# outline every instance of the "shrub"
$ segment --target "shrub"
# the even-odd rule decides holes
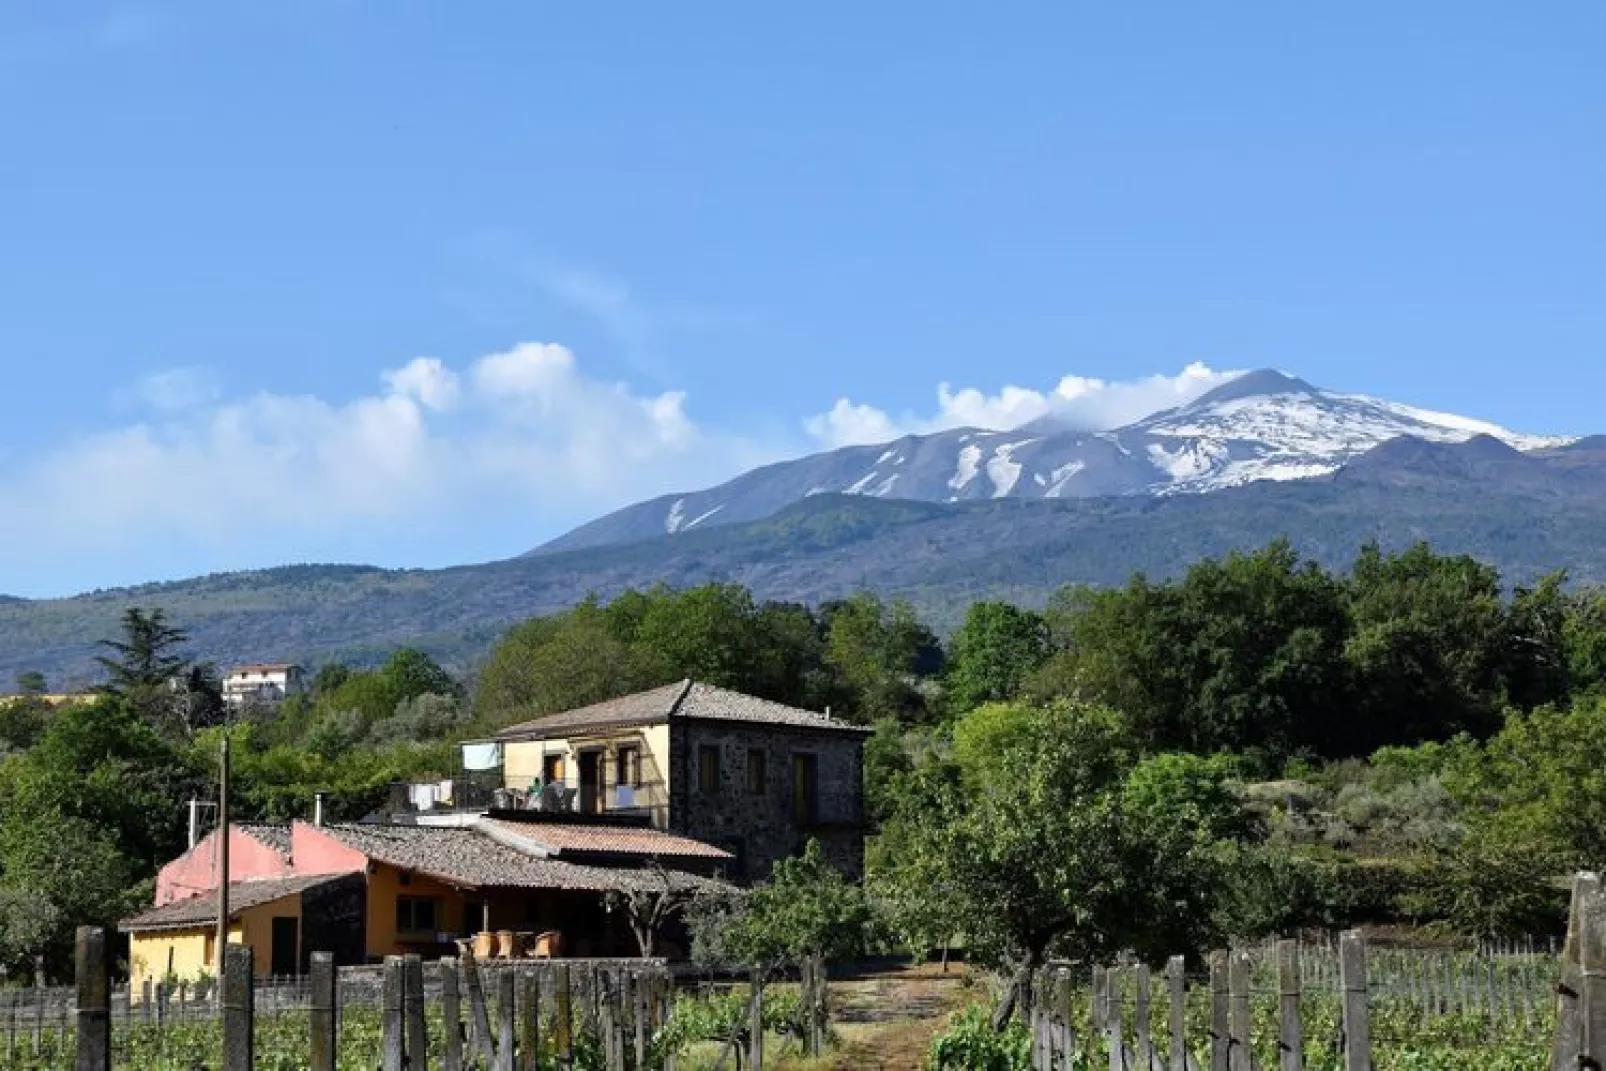
[[[971,1005],[955,1015],[946,1031],[934,1038],[928,1054],[927,1066],[930,1071],[1029,1071],[1031,1051],[1030,1035],[1027,1026],[1018,1018],[1012,1018],[1003,1031],[994,1031],[988,1010],[983,1005]]]

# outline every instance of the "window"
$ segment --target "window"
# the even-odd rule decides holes
[[[817,756],[810,754],[795,753],[792,758],[793,776],[793,816],[795,824],[804,825],[815,823],[818,819],[818,799]]]
[[[397,897],[397,932],[403,934],[417,934],[424,933],[433,934],[437,932],[437,901],[433,899],[412,897]]]
[[[616,784],[634,787],[641,787],[640,757],[640,752],[637,747],[619,747],[616,762]]]
[[[766,793],[767,783],[766,752],[762,749],[748,749],[747,760],[747,782],[748,792],[753,795],[762,795]]]
[[[701,745],[698,754],[698,789],[703,792],[717,792],[720,786],[720,751],[717,746]]]
[[[564,759],[560,753],[544,756],[542,778],[543,784],[563,783],[565,778]]]

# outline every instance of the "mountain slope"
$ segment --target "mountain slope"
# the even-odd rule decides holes
[[[924,436],[908,436],[887,444],[844,448],[760,468],[709,490],[664,496],[628,507],[582,526],[532,553],[545,553],[630,542],[759,519],[809,496],[824,492],[936,502],[972,501],[993,498],[1082,498],[1131,495],[1156,496],[1210,492],[1262,480],[1282,481],[1328,475],[1362,453],[1402,436],[1453,443],[1484,434],[1526,451],[1556,445],[1565,440],[1522,435],[1488,423],[1363,396],[1327,391],[1273,370],[1244,374],[1190,403],[1112,431],[1092,432],[1065,427],[1051,416],[1007,432],[960,429]]]
[[[162,606],[192,634],[195,654],[225,663],[286,657],[315,664],[328,658],[371,659],[402,643],[415,643],[462,665],[484,651],[508,623],[564,608],[593,592],[607,598],[628,587],[727,581],[749,585],[760,597],[816,601],[865,589],[908,598],[939,627],[951,627],[975,598],[1000,597],[1035,605],[1066,583],[1122,584],[1135,569],[1156,577],[1173,575],[1204,556],[1259,546],[1279,535],[1289,535],[1301,551],[1331,566],[1344,566],[1368,538],[1396,548],[1424,538],[1441,551],[1473,553],[1500,566],[1509,580],[1521,582],[1563,567],[1578,581],[1606,581],[1606,440],[1594,439],[1522,453],[1485,436],[1457,444],[1414,439],[1390,441],[1332,475],[1291,482],[1258,482],[1205,495],[1133,496],[1086,499],[994,499],[933,503],[830,494],[813,495],[755,523],[695,528],[676,537],[434,571],[305,566],[211,577],[57,600],[0,603],[0,682],[27,668],[44,670],[55,688],[91,680],[94,641],[114,633],[118,614],[128,605]]]

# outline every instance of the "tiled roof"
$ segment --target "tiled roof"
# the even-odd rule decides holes
[[[217,903],[215,893],[204,893],[154,908],[121,922],[120,929],[127,931],[146,931],[193,928],[217,923]],[[229,884],[230,918],[245,910],[273,902],[348,876],[344,874],[321,874],[242,881]]]
[[[288,858],[291,852],[291,827],[286,824],[244,823],[235,823],[236,828]]]
[[[466,887],[534,888],[600,892],[633,888],[648,874],[643,870],[589,866],[531,855],[500,843],[472,827],[342,824],[322,826],[322,831],[369,858],[402,869],[426,874],[447,882]]]
[[[738,722],[869,735],[869,730],[827,715],[684,679],[677,683],[538,718],[506,728],[497,734],[498,739],[538,738],[561,732],[662,723],[679,718]]]
[[[532,842],[535,847],[559,856],[573,854],[635,855],[648,859],[685,859],[728,860],[735,858],[729,852],[704,842],[651,828],[540,822],[515,822],[483,818],[477,823],[495,836],[500,835]]]

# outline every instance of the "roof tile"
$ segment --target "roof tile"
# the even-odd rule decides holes
[[[153,908],[120,923],[119,928],[125,931],[140,931],[193,928],[217,923],[217,900],[214,893],[207,892]],[[250,880],[229,883],[230,919],[245,910],[270,903],[349,876],[345,874],[320,874]]]

